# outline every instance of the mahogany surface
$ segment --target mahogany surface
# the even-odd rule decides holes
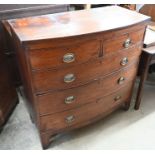
[[[132,92],[137,70],[146,25],[150,18],[135,12],[116,6],[110,6],[110,7],[54,14],[55,15],[49,15],[9,20],[7,21],[7,25],[10,27],[20,66],[20,71],[24,87],[25,94],[30,113],[38,128],[42,142],[43,148],[47,148],[51,141],[55,139],[56,134],[78,128],[94,122],[104,117],[117,109],[122,107],[127,110],[129,108]],[[69,53],[74,54],[74,57],[68,57],[67,62],[62,58]],[[72,74],[72,76],[66,78],[66,74]],[[69,95],[71,98],[66,99]]]
[[[115,91],[119,89],[126,84],[130,83],[130,85],[133,81],[133,77],[134,78],[137,71],[136,65],[137,67],[138,62],[134,62],[133,64],[107,76],[105,76],[88,84],[78,87],[70,89],[58,91],[56,91],[52,93],[48,93],[43,95],[39,95],[38,97],[39,111],[41,116],[43,115],[47,115],[53,113],[59,112],[74,108],[93,101],[109,94],[113,91],[111,90]],[[71,104],[66,105],[65,102],[65,98],[71,95],[72,95],[76,97],[74,102]],[[121,84],[118,84],[119,79],[121,76],[125,77],[125,81]]]
[[[125,67],[120,65],[121,60],[125,57],[129,57],[128,58],[129,63],[137,59],[138,56],[140,56],[141,50],[139,47],[130,49],[118,52],[115,52],[115,54],[103,57],[99,60],[96,60],[92,62],[90,60],[88,63],[84,63],[78,66],[71,66],[66,68],[62,68],[55,70],[32,71],[33,83],[34,91],[37,93],[43,92],[51,90],[55,90],[60,89],[60,90],[70,88],[76,87],[80,85],[83,85],[92,81],[95,79],[97,80],[98,78],[106,75],[111,73],[112,72]],[[64,76],[68,74],[69,73],[74,73],[76,80],[71,83],[65,83],[64,80]]]
[[[142,41],[143,36],[144,32],[143,29],[137,30],[139,31],[135,34],[134,32],[129,32],[132,31],[133,27],[129,28],[125,34],[123,33],[125,32],[119,32],[123,34],[118,36],[116,35],[111,37],[111,39],[109,36],[109,39],[105,39],[103,47],[100,45],[102,45],[101,40],[103,38],[97,38],[88,40],[84,39],[77,43],[66,44],[62,45],[61,44],[59,48],[49,48],[37,49],[31,50],[30,55],[30,62],[33,70],[39,69],[52,68],[54,68],[63,67],[71,65],[81,64],[81,63],[89,61],[102,56],[103,55],[114,54],[116,50],[117,51],[125,49],[124,48],[122,43],[129,37],[132,39],[132,43],[130,47],[130,48],[139,42],[141,43]],[[66,51],[70,52],[74,51],[76,59],[73,63],[64,64],[62,60],[64,54],[66,54]],[[134,27],[135,30],[138,27]],[[87,56],[83,55],[87,53]],[[103,54],[102,51],[102,47],[103,49]]]
[[[75,61],[71,64],[71,63],[66,64],[66,66],[71,65],[75,65],[83,63],[88,61],[99,57],[100,55],[100,41],[98,40],[92,39],[94,40],[82,41],[79,43],[74,45],[74,44],[67,45],[62,47],[54,48],[43,49],[31,50],[29,58],[30,58],[30,61],[32,69],[36,70],[37,69],[52,68],[65,67],[65,65],[63,61],[62,62],[63,57],[66,53],[66,51],[70,52],[74,51],[75,57],[76,57]]]
[[[10,20],[9,23],[15,32],[16,34],[20,39],[20,41],[34,41],[44,39],[51,39],[68,37],[93,33],[108,31],[110,30],[122,28],[128,26],[139,23],[148,19],[148,16],[143,15],[141,14],[137,14],[137,12],[115,6],[110,6],[112,7],[107,7],[88,10],[73,11],[48,15],[32,17],[13,20]]]
[[[49,115],[42,117],[41,118],[41,122],[42,126],[41,127],[41,131],[46,132],[44,131],[52,130],[53,132],[57,132],[57,130],[61,130],[64,128],[71,127],[78,124],[80,127],[80,123],[82,122],[91,121],[91,120],[99,115],[101,115],[108,110],[114,107],[120,105],[121,107],[121,103],[127,101],[131,93],[131,90],[132,86],[130,82],[129,84],[124,87],[126,88],[123,88],[118,91],[107,96],[94,101],[95,102],[91,102],[75,109],[73,109],[59,113],[53,114],[54,115]],[[75,121],[71,122],[72,123],[67,123],[65,119],[67,116],[71,116],[72,114],[75,118]],[[122,95],[121,99],[117,101],[115,101],[115,97],[118,95]]]

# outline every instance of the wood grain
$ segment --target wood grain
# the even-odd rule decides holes
[[[55,92],[42,95],[39,95],[37,99],[40,113],[41,116],[58,112],[60,112],[75,108],[87,103],[89,103],[100,98],[109,94],[119,89],[125,85],[129,83],[132,83],[135,76],[137,72],[137,67],[136,67],[138,62],[134,62],[134,63],[127,67],[110,75],[86,85],[74,88],[61,91],[57,91]],[[69,96],[73,96],[76,98],[75,99],[72,103],[68,104],[65,103],[65,99]],[[121,84],[118,83],[121,76],[125,78],[124,82]]]
[[[141,46],[136,47],[138,48],[132,48],[124,51],[116,52],[112,55],[110,55],[106,57],[100,58],[100,60],[96,60],[92,62],[84,63],[78,66],[71,66],[69,67],[56,70],[47,70],[35,71],[32,73],[33,79],[33,84],[35,92],[40,94],[41,93],[53,90],[55,90],[59,89],[59,90],[71,88],[86,84],[92,81],[99,79],[99,78],[111,73],[112,72],[120,69],[124,67],[119,63],[121,62],[123,58],[127,57],[128,59],[128,65],[133,61],[139,59],[139,58],[141,51]],[[70,74],[68,73],[73,73],[76,78],[74,82],[69,83],[65,83],[64,80],[65,75]]]
[[[106,97],[101,98],[98,100],[97,100],[94,102],[84,105],[79,108],[73,109],[74,110],[69,110],[64,112],[46,116],[42,117],[41,118],[42,129],[40,130],[45,131],[52,130],[54,131],[69,127],[70,128],[76,124],[79,124],[80,126],[80,123],[85,121],[89,121],[94,118],[110,109],[115,106],[124,102],[128,99],[131,91],[132,86],[130,82],[128,85],[127,84],[123,90],[123,88],[120,90]],[[74,116],[75,118],[75,120],[73,122],[69,123],[66,122],[66,117],[68,117],[69,116]],[[117,96],[120,95],[121,97],[121,99],[117,101],[115,101],[115,97]]]
[[[101,49],[100,48],[101,44],[99,40],[95,40],[95,39],[93,40],[83,41],[78,44],[75,44],[75,45],[71,43],[70,46],[58,47],[59,48],[43,49],[30,51],[30,55],[29,56],[31,65],[33,70],[38,69],[51,68],[55,68],[74,65],[80,64],[99,57]],[[73,53],[75,56],[75,61],[71,63],[64,63],[63,60],[63,56],[68,53]]]
[[[113,6],[104,8],[85,10],[81,11],[42,16],[25,18],[20,19],[8,20],[7,23],[10,28],[17,51],[17,55],[20,66],[20,70],[24,87],[25,95],[28,101],[27,105],[28,105],[30,113],[39,130],[40,135],[43,148],[46,148],[50,142],[50,136],[54,139],[54,135],[87,125],[106,116],[122,106],[127,110],[130,106],[131,97],[139,61],[145,28],[150,18],[122,8]],[[62,57],[68,52],[75,52],[76,56],[75,61],[68,64],[62,62]],[[66,75],[71,73],[75,75],[75,80],[70,83],[65,83],[64,78]],[[72,95],[76,96],[75,100],[73,100],[73,104],[65,105],[63,100]],[[129,37],[131,40],[129,46],[125,48],[124,43]],[[119,86],[118,81],[122,76],[126,79]],[[123,59],[126,64],[122,65],[121,63]],[[116,96],[118,100],[116,101]]]
[[[53,15],[47,15],[35,17],[16,19],[10,20],[8,21],[10,25],[14,30],[18,37],[22,41],[39,40],[51,38],[60,38],[74,36],[83,35],[98,32],[102,32],[106,31],[125,27],[130,25],[137,24],[143,21],[148,20],[148,16],[143,15],[136,12],[132,11],[116,6],[109,6],[111,7],[96,8],[89,10],[84,10],[68,12],[55,14]],[[117,20],[117,22],[113,22]]]

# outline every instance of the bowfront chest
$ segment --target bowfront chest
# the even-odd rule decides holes
[[[104,117],[119,108],[129,109],[134,82],[136,76],[143,39],[146,25],[150,18],[135,12],[115,6],[109,7],[78,11],[61,13],[56,14],[9,20],[6,22],[11,29],[19,63],[20,71],[24,87],[24,92],[31,117],[38,127],[43,147],[46,148],[52,140],[54,140],[58,133],[74,129],[87,125]]]

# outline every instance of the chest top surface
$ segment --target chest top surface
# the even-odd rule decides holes
[[[110,7],[95,8],[95,9],[76,11],[66,12],[53,14],[31,17],[16,19],[8,20],[7,22],[11,27],[18,37],[21,42],[30,41],[46,39],[61,38],[81,35],[86,34],[106,31],[121,28],[135,24],[137,24],[149,19],[149,17],[138,13],[134,11],[132,11],[116,6],[108,6]]]

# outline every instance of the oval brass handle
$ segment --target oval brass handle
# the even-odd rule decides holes
[[[65,98],[65,104],[70,104],[75,101],[75,97],[73,96],[69,96]]]
[[[64,55],[63,58],[63,62],[67,63],[71,63],[71,62],[75,61],[75,55],[72,53],[68,53]]]
[[[67,74],[66,76],[65,74],[64,81],[65,83],[69,83],[74,81],[76,78],[74,74]]]
[[[125,79],[125,77],[120,77],[118,80],[118,84],[120,84],[124,83]]]
[[[129,37],[124,43],[124,47],[127,48],[129,47],[131,43],[131,39]]]
[[[75,120],[75,116],[71,115],[69,117],[68,115],[65,119],[67,123],[71,123]]]
[[[120,63],[123,67],[124,66],[128,63],[128,58],[126,57],[122,59]]]
[[[117,101],[121,99],[121,96],[119,95],[115,97],[114,100]]]

